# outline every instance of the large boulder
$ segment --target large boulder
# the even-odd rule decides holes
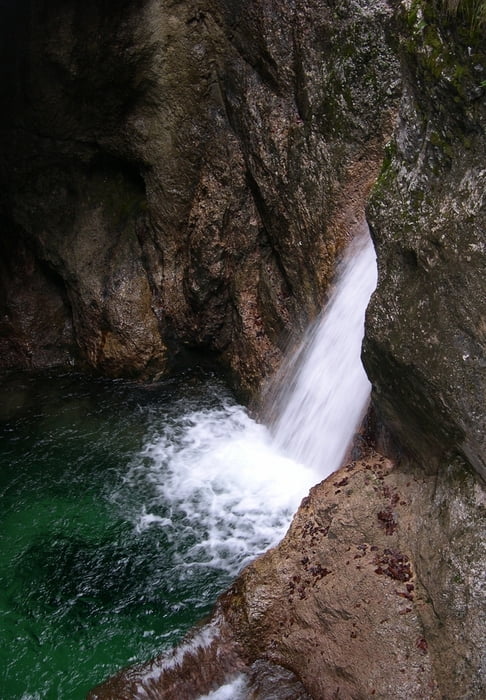
[[[136,698],[194,699],[213,690],[235,674],[241,674],[247,693],[239,696],[259,700],[308,697],[323,700],[334,698],[458,698],[483,698],[485,687],[483,616],[484,588],[481,564],[486,558],[485,521],[486,498],[472,474],[465,473],[462,464],[452,464],[437,477],[411,464],[400,466],[372,450],[311,490],[299,509],[283,542],[250,565],[218,602],[212,622],[175,652],[122,672],[92,691],[90,700],[132,700]],[[260,664],[273,672],[273,691],[261,692],[255,684],[255,674]],[[277,673],[282,667],[293,673],[291,680]],[[290,680],[293,684],[293,695],[286,694]]]

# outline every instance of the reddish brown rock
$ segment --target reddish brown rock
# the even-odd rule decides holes
[[[302,503],[284,540],[244,570],[230,590],[219,599],[213,619],[213,638],[208,653],[182,655],[176,682],[171,674],[160,673],[154,684],[151,664],[121,674],[96,690],[92,698],[142,697],[148,672],[152,698],[196,697],[222,683],[221,674],[206,673],[216,665],[210,660],[221,654],[221,666],[227,673],[247,671],[258,660],[291,670],[312,698],[404,698],[481,697],[485,691],[483,621],[477,613],[484,583],[477,562],[485,557],[485,498],[473,474],[465,471],[462,464],[450,464],[446,473],[427,474],[407,463],[400,466],[372,451],[364,459],[352,463],[313,488]],[[178,695],[186,679],[197,673],[193,694]],[[395,526],[389,529],[380,514],[391,512]],[[132,689],[125,695],[117,695],[123,687]],[[167,658],[154,662],[160,670]],[[445,545],[457,541],[453,551]]]
[[[34,2],[3,5],[1,54],[0,291],[0,364],[4,367],[76,363],[112,374],[158,375],[187,350],[205,351],[231,370],[244,390],[252,392],[279,361],[287,336],[304,327],[322,304],[338,253],[351,229],[362,218],[366,196],[381,162],[381,144],[396,104],[399,51],[404,88],[396,137],[390,145],[369,210],[379,260],[379,286],[368,315],[364,359],[374,386],[374,402],[381,419],[415,458],[396,467],[377,455],[316,487],[304,503],[283,543],[246,570],[218,605],[227,656],[215,642],[207,661],[219,660],[220,677],[201,675],[208,690],[230,670],[262,662],[293,670],[312,697],[484,697],[484,683],[484,483],[480,480],[485,468],[484,379],[484,70],[484,37],[464,14],[465,2],[454,19],[441,3],[292,0],[283,12],[277,1],[119,2],[115,14],[106,2]],[[107,698],[135,697],[145,669],[121,676],[104,691]],[[184,676],[195,683],[205,657],[196,655],[182,673],[172,673],[170,694],[181,699]],[[155,698],[167,679],[160,676],[150,691]],[[400,40],[390,49],[390,34]]]

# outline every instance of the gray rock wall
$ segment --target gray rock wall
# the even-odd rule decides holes
[[[399,48],[402,60],[404,86],[398,127],[367,210],[379,261],[379,285],[368,313],[364,358],[365,365],[373,382],[375,403],[388,426],[393,429],[408,449],[435,464],[444,455],[459,454],[486,478],[486,320],[486,138],[486,43],[483,27],[475,28],[460,15],[455,17],[433,10],[425,3],[404,4],[398,18],[400,31]]]
[[[403,452],[397,465],[376,454],[315,488],[281,546],[249,568],[217,608],[238,652],[223,671],[262,661],[292,668],[313,697],[457,697],[484,696],[484,653],[485,287],[485,31],[461,7],[455,17],[445,12],[443,3],[310,0],[275,1],[121,2],[115,12],[102,2],[38,4],[34,1],[0,6],[8,21],[3,24],[0,196],[0,363],[3,368],[75,363],[115,375],[157,376],[188,349],[208,352],[233,373],[239,386],[251,393],[279,361],[288,336],[302,328],[322,305],[338,253],[362,216],[368,192],[377,178],[368,211],[379,262],[379,285],[368,313],[364,360],[372,381],[375,411]],[[391,128],[400,80],[403,84],[398,124],[381,169],[383,140]],[[130,697],[130,673],[100,691],[103,697]]]
[[[367,315],[364,360],[373,384],[373,401],[380,428],[393,437],[387,458],[372,451],[310,490],[282,543],[250,565],[218,603],[212,623],[220,629],[205,660],[195,654],[185,655],[178,679],[153,669],[164,669],[163,659],[121,674],[93,691],[93,698],[136,697],[143,687],[155,697],[177,697],[183,682],[202,665],[209,669],[215,657],[250,676],[257,661],[293,670],[312,698],[481,698],[485,695],[484,576],[486,553],[484,470],[486,269],[485,262],[485,102],[486,74],[484,34],[461,7],[454,17],[444,10],[444,3],[396,2],[391,45],[400,57],[403,86],[398,122],[367,210],[378,254],[379,283]],[[324,124],[334,95],[338,103],[345,93],[324,80],[319,122]],[[250,106],[231,98],[235,119],[246,119],[245,131],[251,133]],[[215,687],[222,679],[196,673],[201,693]],[[255,182],[267,203],[266,176],[254,164]],[[282,63],[266,58],[265,79],[270,84]],[[280,247],[283,261],[292,229],[287,227]],[[334,22],[340,10],[328,3]],[[285,19],[277,28],[285,37]]]

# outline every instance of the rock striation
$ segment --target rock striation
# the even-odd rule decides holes
[[[207,658],[222,659],[222,667],[251,676],[256,662],[292,671],[312,698],[480,698],[485,695],[484,580],[486,553],[484,469],[485,451],[485,228],[484,190],[486,73],[484,27],[470,11],[471,4],[443,3],[413,1],[394,3],[394,30],[389,43],[401,60],[402,91],[398,122],[367,210],[378,257],[379,281],[367,317],[363,359],[373,384],[373,410],[376,416],[375,447],[310,491],[281,544],[248,566],[217,604],[212,624],[219,628]],[[129,676],[121,674],[94,691],[93,698],[141,697],[146,688],[148,668],[142,665]],[[162,658],[150,665],[152,697],[178,697],[179,686],[168,686]],[[180,679],[187,677],[202,661],[189,652],[180,660]],[[214,689],[222,679],[199,676],[201,693]],[[248,698],[266,698],[249,683]]]
[[[427,479],[436,479],[432,491],[415,517],[418,524],[416,571],[433,607],[424,620],[426,637],[432,636],[436,644],[434,664],[441,697],[480,697],[485,693],[484,588],[485,553],[484,486],[486,459],[486,346],[484,330],[486,315],[486,202],[485,198],[486,54],[484,3],[440,3],[402,2],[397,13],[398,50],[401,57],[403,88],[398,125],[368,207],[368,218],[378,253],[379,285],[368,310],[363,360],[373,384],[373,405],[399,445],[403,465],[413,460]]]
[[[390,9],[387,3],[329,2],[322,0],[291,0],[283,10],[277,1],[238,3],[221,0],[171,2],[136,0],[118,3],[116,12],[92,0],[45,4],[26,1],[4,6],[0,136],[4,155],[0,172],[0,238],[2,246],[0,360],[2,368],[73,364],[116,376],[155,377],[193,351],[211,356],[229,371],[239,387],[252,394],[279,361],[290,335],[303,329],[322,306],[337,256],[356,222],[362,220],[366,196],[381,164],[384,135],[388,132],[397,95],[397,63],[386,41]]]
[[[235,671],[248,677],[248,698],[268,698],[273,678],[282,697],[481,698],[486,694],[484,661],[485,477],[485,115],[486,66],[484,24],[475,11],[482,3],[411,0],[291,0],[287,3],[225,0],[122,0],[114,13],[105,2],[42,2],[3,3],[0,138],[4,155],[0,165],[0,367],[75,365],[117,376],[155,377],[193,352],[208,354],[229,371],[240,388],[251,395],[280,360],[286,343],[321,307],[339,251],[364,214],[365,201],[375,180],[367,213],[378,255],[379,284],[368,312],[363,359],[373,385],[373,409],[378,426],[374,448],[313,489],[300,508],[284,541],[245,570],[217,604],[208,644],[122,673],[94,691],[92,698],[193,697],[213,689]],[[398,121],[383,160],[383,143],[391,129],[401,89]]]

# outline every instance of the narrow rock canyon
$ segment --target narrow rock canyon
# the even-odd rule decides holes
[[[373,387],[366,432],[342,469],[313,488],[300,507],[283,542],[248,566],[217,602],[213,616],[214,638],[171,665],[166,657],[122,672],[93,691],[91,698],[197,698],[242,672],[249,698],[480,698],[485,696],[486,424],[486,12],[484,2],[426,0],[248,0],[123,0],[115,7],[101,1],[1,1],[0,220],[0,369],[66,368],[151,382],[191,362],[208,361],[225,373],[242,396],[255,403],[288,347],[317,315],[328,297],[336,265],[347,243],[367,218],[378,258],[378,286],[367,312],[363,362]]]

